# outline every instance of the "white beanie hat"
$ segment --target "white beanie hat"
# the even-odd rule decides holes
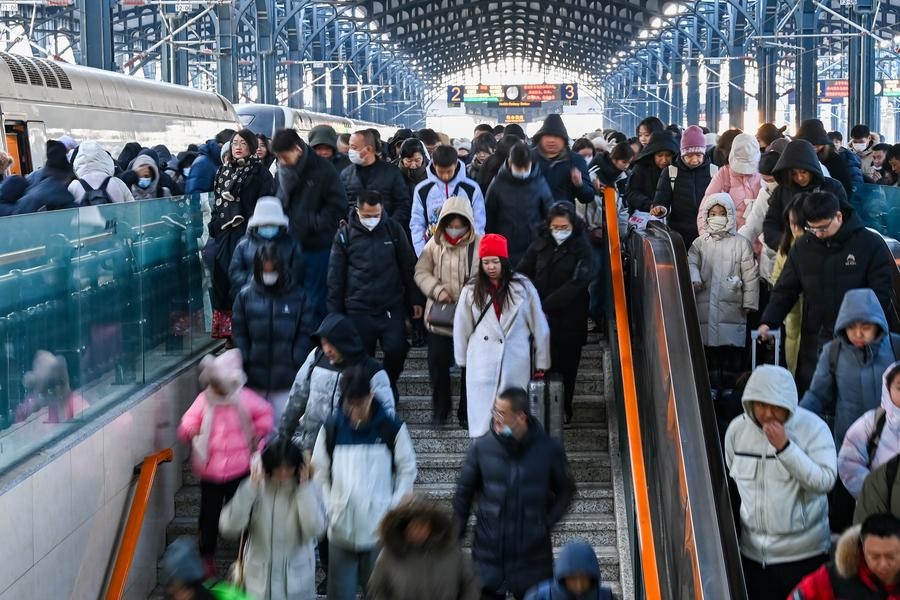
[[[760,156],[760,151],[759,144],[754,135],[746,133],[741,133],[735,137],[729,156],[729,166],[736,173],[744,175],[751,175],[758,172],[758,167]]]
[[[253,227],[271,225],[287,227],[290,222],[284,213],[280,200],[278,198],[270,196],[265,196],[258,199],[254,212],[248,223],[248,227]]]

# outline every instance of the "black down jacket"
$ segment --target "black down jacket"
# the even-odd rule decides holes
[[[232,337],[243,356],[249,387],[265,390],[290,390],[297,373],[312,348],[311,336],[316,326],[313,310],[307,306],[306,298],[301,285],[291,283],[290,276],[283,274],[279,283],[274,286],[266,286],[256,279],[237,294],[232,313]]]
[[[330,248],[339,223],[347,213],[347,201],[346,194],[337,172],[329,159],[319,157],[301,140],[302,155],[297,164],[292,167],[279,165],[276,182],[277,194],[289,219],[291,231],[300,242],[304,250],[320,251]]]
[[[453,503],[454,518],[461,538],[465,535],[472,504],[477,501],[476,520],[472,553],[477,575],[483,588],[496,592],[508,591],[520,597],[535,584],[552,576],[553,556],[551,532],[567,510],[577,490],[564,450],[558,441],[548,436],[534,420],[530,418],[528,431],[521,440],[502,438],[493,431],[473,441],[461,470]]]
[[[304,266],[301,246],[295,239],[288,234],[283,233],[272,240],[267,240],[257,235],[255,229],[251,228],[238,243],[234,251],[228,271],[232,292],[235,297],[242,287],[251,282],[253,277],[254,259],[257,252],[263,245],[270,244],[274,246],[281,263],[285,265],[285,269],[290,275],[292,281],[302,286],[304,273]]]
[[[760,321],[773,328],[779,327],[802,293],[803,297],[801,339],[797,370],[797,379],[808,382],[815,369],[819,348],[834,337],[835,322],[845,293],[854,288],[872,288],[886,315],[890,314],[893,277],[896,267],[890,252],[879,235],[866,229],[856,212],[844,203],[841,210],[844,220],[840,230],[830,238],[820,239],[809,233],[797,239],[788,255],[784,268],[773,290],[768,304]]]
[[[558,245],[546,227],[538,239],[530,246],[516,270],[530,278],[536,287],[553,336],[568,343],[582,345],[586,342],[589,300],[588,287],[594,276],[592,249],[579,222],[569,239]]]
[[[700,166],[691,168],[684,164],[680,156],[672,164],[677,170],[673,188],[669,169],[664,169],[659,176],[654,200],[651,206],[663,206],[668,210],[667,217],[667,222],[670,228],[682,236],[686,248],[690,248],[693,242],[699,235],[696,222],[699,209],[712,178],[710,164],[706,156]]]
[[[770,197],[768,210],[765,216],[763,225],[764,243],[773,250],[777,250],[784,232],[784,213],[790,206],[795,196],[803,192],[826,191],[836,194],[842,205],[846,204],[847,198],[844,188],[837,180],[824,176],[814,146],[803,140],[793,140],[788,145],[776,164],[772,174],[779,184]],[[791,176],[791,169],[803,169],[812,173],[812,179],[809,185],[803,188],[794,183]]]
[[[412,195],[409,191],[404,177],[399,168],[377,159],[371,166],[363,167],[351,164],[341,172],[341,179],[345,189],[351,211],[355,206],[359,195],[363,190],[374,191],[381,195],[384,208],[390,217],[405,227],[409,228]]]
[[[332,248],[329,265],[327,283],[328,290],[327,303],[329,313],[377,315],[390,311],[401,310],[424,302],[414,280],[414,270],[417,259],[400,224],[384,215],[376,227],[371,232],[361,224],[357,214],[354,210],[349,216],[349,222],[338,230]]]
[[[654,161],[654,157],[651,155],[634,164],[625,193],[625,199],[630,215],[636,211],[649,212],[654,199],[662,170],[657,167]]]
[[[510,264],[516,265],[530,245],[537,238],[540,227],[546,216],[548,209],[554,202],[550,189],[537,163],[532,163],[532,169],[529,177],[523,180],[515,178],[510,173],[508,165],[504,164],[489,187],[485,199],[486,224],[484,233],[494,233],[502,235],[507,239]]]

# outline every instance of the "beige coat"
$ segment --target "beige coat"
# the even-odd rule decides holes
[[[466,198],[451,197],[443,205],[435,234],[426,244],[418,260],[415,270],[415,282],[426,296],[425,318],[426,326],[430,332],[449,337],[453,335],[452,328],[435,327],[428,323],[428,316],[434,303],[442,291],[447,291],[452,297],[454,301],[458,300],[462,289],[468,279],[476,272],[479,260],[478,251],[481,236],[477,234],[473,225],[474,219],[471,204]],[[454,246],[444,238],[444,224],[450,215],[458,215],[469,223],[469,232]]]

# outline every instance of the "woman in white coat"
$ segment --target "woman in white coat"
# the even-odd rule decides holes
[[[262,469],[254,468],[249,478],[244,480],[233,498],[220,514],[219,528],[223,537],[237,540],[243,530],[248,529],[244,552],[243,573],[247,594],[258,600],[312,600],[316,597],[314,541],[326,531],[325,509],[321,488],[309,478],[309,467],[303,464],[303,452],[288,438],[276,438],[268,444],[262,454]]]
[[[454,353],[457,364],[466,370],[467,409],[470,438],[479,437],[487,433],[491,420],[491,409],[498,394],[509,387],[525,388],[534,373],[550,368],[549,329],[536,289],[527,278],[514,272],[509,262],[506,238],[496,234],[487,234],[481,240],[479,249],[480,265],[477,273],[463,288],[458,301],[453,328]]]

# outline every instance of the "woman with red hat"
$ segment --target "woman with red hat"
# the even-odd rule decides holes
[[[541,306],[539,295],[533,284],[524,276],[514,272],[510,264],[506,238],[496,234],[487,234],[482,238],[479,248],[480,265],[477,272],[462,290],[457,305],[453,329],[455,359],[459,366],[466,369],[467,408],[470,437],[479,437],[487,433],[491,420],[491,409],[498,394],[511,387],[525,388],[534,373],[550,368],[549,327]]]

